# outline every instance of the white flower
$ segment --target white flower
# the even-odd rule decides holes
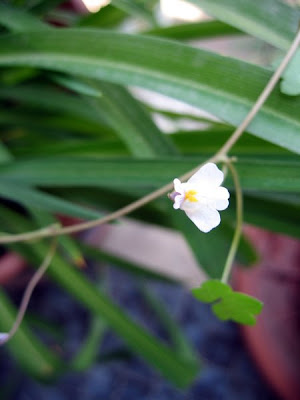
[[[213,163],[207,163],[201,168],[185,183],[181,183],[179,179],[174,179],[174,191],[170,197],[174,202],[173,208],[184,210],[187,215],[202,232],[208,232],[220,224],[220,215],[218,211],[227,209],[229,202],[229,193],[227,189],[221,186],[220,186],[224,178],[223,172]]]

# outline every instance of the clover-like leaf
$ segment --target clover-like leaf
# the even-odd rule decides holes
[[[210,303],[215,301],[221,298],[232,291],[230,287],[227,285],[218,280],[208,280],[203,283],[201,287],[192,289],[192,293],[198,300],[206,303]]]
[[[233,291],[229,285],[217,280],[210,280],[203,283],[201,287],[192,290],[193,295],[199,300],[206,303],[212,303],[212,309],[215,315],[222,321],[231,320],[238,323],[246,325],[254,325],[256,322],[256,316],[261,312],[263,305],[259,300],[243,293]]]
[[[261,302],[255,298],[238,292],[231,292],[230,294],[223,297],[219,302],[215,303],[212,307],[213,312],[219,319],[224,320],[232,320],[238,323],[246,325],[255,325],[256,321],[256,314],[259,314],[263,306]]]

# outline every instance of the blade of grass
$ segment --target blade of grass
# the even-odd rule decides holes
[[[97,30],[78,29],[52,29],[48,31],[28,32],[20,34],[3,35],[0,39],[0,65],[5,66],[27,65],[61,71],[77,75],[147,88],[181,100],[199,107],[234,125],[238,125],[264,87],[271,74],[269,70],[240,61],[221,56],[202,50],[189,47],[179,43],[151,37],[122,34]],[[248,128],[248,132],[300,154],[299,126],[300,128],[299,106],[300,98],[287,98],[281,95],[279,89],[275,88],[268,100]]]
[[[300,10],[290,6],[285,2],[278,0],[250,1],[239,0],[187,0],[197,5],[216,18],[240,29],[271,44],[284,50],[287,49],[295,34],[300,17]]]
[[[155,297],[145,285],[142,286],[141,292],[146,301],[152,309],[157,316],[159,320],[166,330],[179,354],[181,354],[186,358],[195,359],[196,351],[186,339],[182,333],[180,328],[171,316],[164,306],[161,301]]]
[[[1,2],[0,5],[0,25],[4,26],[8,29],[15,32],[21,32],[30,30],[49,29],[51,27],[49,26],[38,19],[34,16],[19,8],[11,6],[9,4]]]
[[[59,213],[85,219],[93,218],[97,218],[101,216],[101,213],[95,210],[89,209],[46,193],[24,185],[16,184],[9,182],[0,182],[0,188],[1,196],[5,198],[14,200],[21,203],[26,207],[33,207],[39,210],[49,211],[53,213]]]
[[[144,34],[151,35],[173,39],[181,40],[185,40],[200,39],[214,37],[218,36],[231,35],[242,34],[242,31],[236,28],[222,22],[213,20],[212,21],[178,24],[165,27],[159,27],[149,30],[142,32]]]
[[[123,87],[109,83],[101,82],[93,85],[100,90],[103,95],[100,99],[89,99],[90,104],[94,106],[94,111],[102,116],[111,126],[130,150],[133,155],[138,158],[156,157],[160,155],[164,155],[177,154],[176,149],[166,136],[162,134],[153,122],[147,112],[133,96]]]
[[[93,365],[96,361],[98,357],[98,354],[101,341],[102,338],[106,329],[106,325],[97,317],[93,317],[90,323],[90,328],[87,336],[83,344],[75,356],[71,361],[69,365],[70,369],[77,371],[83,371],[87,369]]]
[[[18,161],[0,166],[0,179],[2,183],[8,182],[16,184],[29,185],[36,185],[53,188],[57,187],[99,187],[125,190],[148,190],[163,185],[198,165],[205,158],[201,157],[191,157],[167,158],[150,160],[115,159],[105,160],[88,157],[77,157],[56,157],[44,159],[34,159],[23,161]],[[271,191],[298,192],[300,187],[299,160],[289,156],[281,155],[274,155],[265,159],[264,157],[250,158],[240,156],[237,165],[237,169],[244,189]],[[226,185],[230,188],[234,187],[229,176]]]

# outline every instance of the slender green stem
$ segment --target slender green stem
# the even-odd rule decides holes
[[[69,227],[61,228],[46,227],[35,231],[14,235],[4,235],[0,237],[0,243],[10,243],[42,238],[78,232],[109,222],[128,214],[155,199],[165,194],[173,188],[173,183],[171,182],[130,204],[102,218],[91,221],[80,223]],[[276,85],[281,75],[296,51],[300,43],[300,29],[299,29],[287,53],[253,106],[245,118],[217,153],[205,162],[221,162],[226,160],[228,152],[240,137],[258,112]],[[192,176],[203,164],[203,163],[181,176],[180,180],[184,181]]]
[[[236,226],[233,238],[229,252],[227,257],[222,276],[221,280],[223,283],[227,283],[232,267],[234,260],[239,244],[241,236],[242,231],[243,219],[243,200],[242,191],[237,172],[233,164],[228,160],[227,164],[232,175],[234,183],[236,196]]]
[[[34,274],[28,284],[24,293],[19,309],[17,316],[14,323],[12,327],[8,333],[1,333],[0,344],[1,346],[7,342],[14,336],[22,322],[23,319],[32,294],[34,289],[38,283],[45,273],[51,262],[54,255],[56,251],[57,244],[56,237],[52,243],[50,248],[44,260],[41,265]]]

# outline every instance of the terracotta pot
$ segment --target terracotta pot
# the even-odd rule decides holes
[[[300,400],[300,315],[299,311],[300,301],[300,242],[294,239],[255,228],[249,227],[246,232],[260,253],[261,259],[257,267],[249,270],[238,268],[234,275],[234,283],[237,290],[253,295],[264,302],[264,308],[255,327],[243,327],[242,331],[247,344],[259,368],[274,388],[283,399],[290,400]]]

